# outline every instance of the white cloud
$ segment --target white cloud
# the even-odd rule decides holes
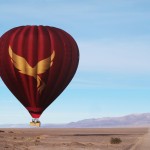
[[[16,23],[18,21],[14,19],[20,18],[18,19],[24,20],[26,19],[32,21],[29,19],[45,20],[52,19],[50,20],[67,21],[74,20],[74,24],[77,21],[85,21],[94,20],[97,22],[102,23],[109,22],[114,23],[118,20],[113,21],[114,18],[119,18],[118,22],[122,21],[126,22],[128,20],[132,21],[132,20],[139,18],[137,19],[142,19],[143,17],[148,19],[149,17],[149,10],[145,11],[143,10],[139,11],[134,9],[131,9],[137,4],[134,0],[133,3],[129,2],[120,2],[117,0],[114,4],[114,1],[109,0],[110,3],[96,0],[94,1],[80,1],[76,2],[72,1],[71,2],[66,0],[64,1],[46,1],[48,0],[40,1],[30,0],[22,1],[18,1],[14,0],[14,1],[5,2],[1,3],[0,8],[0,15],[1,19],[5,19],[5,21],[9,21],[15,20]],[[123,8],[121,7],[124,6]]]
[[[72,89],[84,90],[87,89],[128,89],[130,90],[135,89],[133,90],[142,89],[149,90],[150,88],[150,79],[148,77],[142,76],[133,76],[131,77],[127,76],[123,76],[123,78],[121,74],[115,74],[117,75],[111,74],[110,73],[109,78],[107,73],[106,76],[107,77],[103,77],[97,74],[97,78],[90,78],[87,76],[84,77],[84,79],[82,78],[75,79],[70,87]]]
[[[150,53],[149,48],[150,50],[150,46],[147,39],[143,39],[139,38],[135,39],[124,40],[118,40],[113,39],[105,40],[101,39],[98,41],[93,41],[79,42],[80,56],[79,70],[96,71],[117,72],[134,72],[143,73],[150,72],[150,58],[149,60]]]

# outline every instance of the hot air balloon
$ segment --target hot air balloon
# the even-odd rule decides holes
[[[74,39],[68,33],[61,29],[53,27],[47,26],[21,26],[12,29],[3,34],[0,41],[0,59],[1,77],[4,82],[9,89],[14,95],[29,112],[34,120],[30,123],[33,123],[40,117],[43,112],[62,92],[71,81],[77,69],[79,60],[79,52],[78,47]]]

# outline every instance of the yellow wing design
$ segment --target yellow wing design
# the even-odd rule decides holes
[[[55,56],[55,51],[52,52],[51,56],[38,62],[36,66],[35,67],[31,67],[25,59],[25,58],[22,57],[14,53],[11,47],[9,45],[9,54],[12,62],[16,69],[18,69],[20,73],[30,76],[34,77],[36,79],[37,83],[37,88],[40,94],[42,92],[46,85],[45,84],[42,80],[38,74],[42,74],[43,73],[50,68],[53,64],[53,60]]]
[[[16,69],[18,69],[20,73],[25,74],[30,76],[34,76],[35,75],[35,71],[34,70],[23,57],[19,56],[13,52],[10,46],[9,47],[9,54],[11,58],[11,60]]]
[[[55,56],[55,51],[53,51],[50,57],[49,57],[38,62],[36,66],[33,68],[36,69],[37,74],[42,74],[43,73],[51,67],[53,63],[53,60]]]

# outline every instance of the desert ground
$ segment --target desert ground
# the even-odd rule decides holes
[[[19,129],[15,129],[11,128],[13,129],[0,129],[0,150],[141,150],[146,150],[146,147],[141,147],[146,144],[143,142],[149,143],[149,129],[147,128],[101,128],[93,129],[95,128],[86,129],[88,128],[80,129],[63,129],[39,128]],[[112,139],[110,138],[120,138],[122,142],[118,144],[111,144],[110,140]]]

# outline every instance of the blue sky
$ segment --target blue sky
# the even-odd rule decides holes
[[[73,80],[64,92],[45,110],[40,119],[44,123],[64,123],[89,118],[109,117],[126,115],[132,113],[139,113],[150,112],[150,41],[150,0],[144,0],[78,0],[74,1],[64,0],[11,0],[0,0],[0,36],[5,32],[13,27],[23,25],[46,25],[58,27],[63,29],[72,35],[78,44],[80,52],[80,61],[78,70]],[[20,103],[16,99],[6,87],[0,78],[0,124],[9,123],[28,123],[31,119],[30,115]]]

